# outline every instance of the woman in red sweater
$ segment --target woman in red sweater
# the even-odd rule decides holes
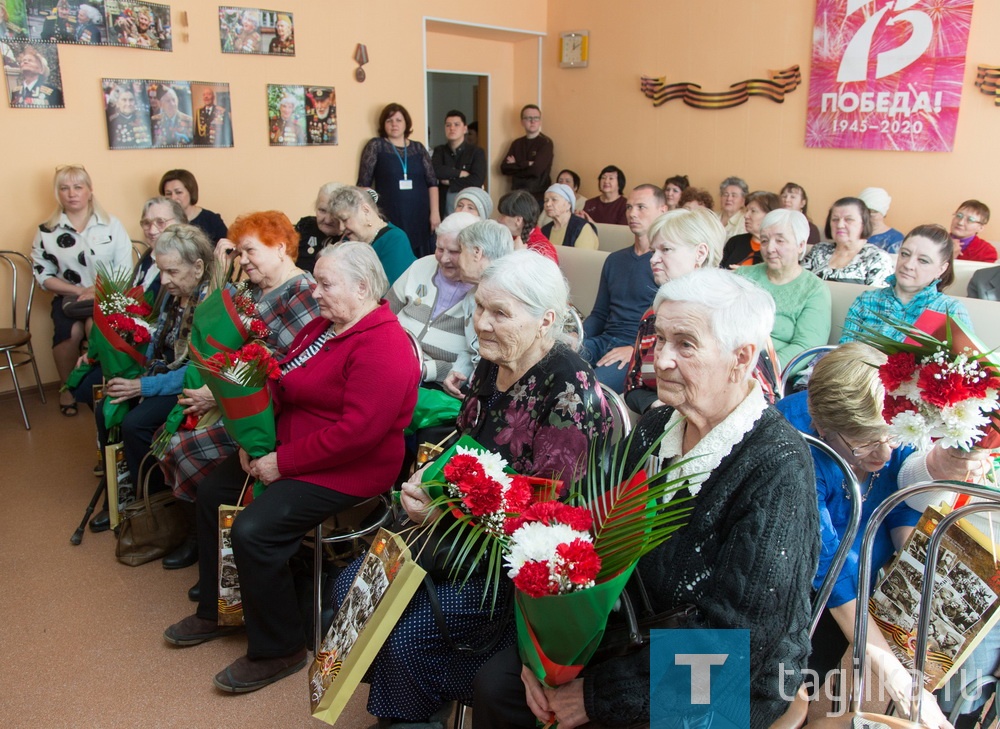
[[[248,644],[247,654],[216,675],[214,683],[222,691],[241,693],[256,690],[305,667],[307,657],[302,626],[288,562],[305,534],[330,516],[390,488],[403,462],[403,431],[413,415],[421,367],[406,334],[381,296],[389,286],[383,269],[370,245],[349,241],[323,250],[314,270],[320,315],[299,332],[281,363],[281,376],[272,389],[276,416],[277,450],[253,461],[242,451],[225,462],[199,486],[197,531],[200,547],[206,555],[218,548],[217,506],[236,503],[246,472],[269,487],[237,517],[231,532],[235,559],[239,571]],[[217,626],[218,564],[215,559],[202,559],[199,570],[200,599],[196,613],[165,630],[164,638],[178,646],[196,645],[234,632],[237,628]]]

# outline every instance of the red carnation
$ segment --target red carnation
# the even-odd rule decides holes
[[[891,423],[894,418],[901,413],[906,412],[917,412],[917,408],[915,404],[907,398],[889,395],[885,397],[883,404],[883,418],[886,423]]]
[[[522,565],[513,581],[516,588],[531,597],[542,597],[557,593],[557,586],[552,584],[550,580],[548,561],[540,562],[527,562]]]
[[[137,327],[135,331],[132,334],[132,338],[135,344],[147,344],[152,340],[149,331],[143,327]]]
[[[572,584],[586,584],[592,582],[596,577],[600,569],[600,559],[592,543],[578,538],[569,543],[559,544],[556,549],[556,554],[566,562],[565,572]]]
[[[530,480],[526,477],[519,475],[512,476],[510,487],[506,495],[507,506],[508,512],[520,512],[527,508],[533,498],[534,492]]]
[[[251,332],[255,337],[262,338],[267,337],[270,333],[269,329],[262,320],[254,318],[251,322],[249,327]]]
[[[188,414],[184,419],[181,424],[180,429],[185,430],[194,430],[196,427],[200,419],[198,415],[192,414]]]
[[[109,324],[114,330],[120,334],[128,333],[134,330],[137,326],[131,317],[121,314],[115,314],[108,315],[107,320]]]
[[[452,457],[443,469],[443,473],[446,479],[449,483],[458,484],[477,478],[484,475],[479,462],[474,456],[461,454],[457,454]]]
[[[469,509],[471,514],[475,516],[481,516],[495,512],[501,507],[501,488],[499,483],[491,478],[483,476],[461,482],[460,487],[463,492],[463,501]]]
[[[915,371],[917,366],[914,354],[909,352],[900,352],[888,356],[887,362],[879,367],[879,376],[886,389],[891,392],[910,379]]]
[[[932,363],[921,368],[917,383],[922,397],[926,402],[937,407],[948,407],[971,398],[974,393],[959,373],[948,373],[942,365]]]
[[[147,317],[152,313],[152,309],[150,305],[144,301],[137,301],[126,306],[126,313],[142,317]]]

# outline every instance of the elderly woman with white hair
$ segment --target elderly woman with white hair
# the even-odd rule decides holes
[[[871,234],[867,237],[867,242],[891,254],[897,253],[904,239],[904,233],[888,225],[885,221],[892,201],[891,197],[885,189],[876,187],[868,187],[861,191],[858,196],[864,203],[868,209],[871,228]]]
[[[473,357],[478,361],[478,356],[466,334],[471,328],[472,307],[465,301],[475,283],[462,281],[458,261],[463,247],[458,240],[461,232],[477,222],[477,218],[469,213],[457,212],[445,218],[436,230],[436,246],[434,255],[418,259],[396,281],[385,297],[404,328],[414,335],[420,343],[423,355],[422,380],[426,383],[441,383],[452,370],[460,372],[467,378],[472,375]]]
[[[772,327],[774,307],[769,295],[736,274],[708,267],[694,271],[662,286],[655,299],[656,327],[655,365],[659,398],[666,406],[647,412],[639,421],[627,447],[625,473],[638,466],[651,448],[657,468],[673,464],[672,478],[681,479],[681,488],[670,499],[690,498],[691,511],[684,526],[640,561],[628,588],[634,602],[658,614],[688,605],[695,610],[688,626],[715,629],[750,629],[750,728],[765,729],[783,714],[799,685],[809,651],[810,592],[819,554],[818,510],[810,453],[800,436],[764,397],[752,375],[756,359]],[[650,719],[650,650],[646,649],[586,666],[580,678],[554,689],[543,687],[529,670],[522,671],[516,649],[506,649],[482,669],[475,682],[475,727],[529,727],[535,719],[570,728],[594,723],[603,726],[647,726]],[[656,718],[667,727],[702,718],[690,714],[690,683],[655,686],[664,696]]]
[[[771,337],[780,363],[786,363],[804,350],[827,344],[830,333],[832,309],[831,296],[828,286],[801,265],[809,235],[809,222],[801,212],[780,208],[767,213],[759,225],[762,263],[736,269],[736,273],[749,279],[771,295],[776,305],[776,315]]]
[[[91,5],[83,3],[77,8],[77,26],[75,32],[75,38],[78,43],[89,44],[101,44],[103,37],[103,17],[101,13],[98,9]]]
[[[567,185],[557,183],[550,186],[543,195],[543,210],[552,220],[541,228],[542,234],[555,246],[577,247],[596,250],[599,244],[596,226],[582,217],[574,214],[575,192]]]
[[[233,551],[240,578],[247,637],[247,653],[215,676],[215,686],[226,692],[241,693],[257,690],[305,667],[307,658],[303,628],[288,560],[298,551],[302,537],[330,516],[391,488],[404,456],[403,429],[410,420],[417,395],[419,364],[404,332],[382,296],[389,284],[381,265],[370,245],[349,241],[324,250],[315,268],[315,296],[321,314],[300,331],[280,363],[280,378],[270,386],[276,413],[277,449],[252,461],[243,450],[226,460],[199,485],[197,527],[200,551],[212,553],[218,543],[218,505],[236,503],[246,473],[268,486],[239,516],[232,530]],[[195,645],[237,632],[238,628],[218,626],[218,560],[200,560],[198,612],[165,630],[165,641],[180,646]]]
[[[272,145],[300,145],[305,144],[305,128],[301,119],[296,117],[295,111],[300,102],[294,97],[286,94],[280,101],[278,107],[278,116],[272,118],[270,133],[270,141]]]
[[[476,292],[475,328],[479,336],[481,358],[458,420],[459,430],[506,459],[519,474],[572,481],[585,473],[589,442],[603,431],[604,404],[592,369],[559,338],[568,308],[568,286],[555,263],[531,251],[517,251],[494,262],[484,271]],[[445,702],[472,700],[472,680],[478,669],[493,653],[514,643],[514,622],[491,613],[489,599],[483,604],[485,577],[475,574],[463,586],[448,578],[448,568],[431,574],[444,620],[454,642],[487,647],[477,652],[456,652],[440,635],[427,590],[418,591],[369,670],[370,688],[367,710],[390,725],[426,721],[451,709]],[[401,504],[415,524],[452,516],[428,510],[430,501],[417,473],[403,485]],[[349,568],[338,578],[337,595],[343,599],[355,571]],[[510,589],[505,580],[501,589]]]
[[[351,239],[360,241],[370,244],[381,262],[390,285],[416,260],[406,233],[401,229],[383,219],[371,194],[363,188],[347,186],[336,190],[331,196],[329,206],[330,213],[340,221],[343,233]]]
[[[314,215],[301,217],[294,227],[300,236],[297,264],[303,269],[312,272],[319,256],[325,248],[338,242],[343,238],[344,233],[341,221],[331,212],[330,205],[333,194],[344,187],[344,183],[328,182],[320,187],[314,203]]]
[[[258,10],[247,9],[240,15],[240,24],[241,28],[234,44],[234,51],[242,53],[258,53],[262,52],[261,43],[261,35],[259,30],[260,20]]]

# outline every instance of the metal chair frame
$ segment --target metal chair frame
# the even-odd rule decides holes
[[[0,249],[0,260],[10,267],[11,285],[11,326],[7,328],[0,328],[0,351],[6,356],[7,365],[0,365],[0,371],[10,370],[14,388],[26,430],[30,430],[30,424],[15,368],[30,364],[33,372],[40,398],[44,405],[46,400],[31,342],[30,324],[32,305],[37,281],[32,274],[31,261],[21,252]],[[30,282],[24,310],[23,325],[19,327],[18,306],[18,287],[19,265],[26,266]],[[15,362],[15,355],[21,360]]]
[[[799,365],[819,355],[836,349],[836,345],[823,345],[807,349],[795,356],[782,368],[780,376],[780,388],[779,397],[785,397],[786,393],[787,384],[796,372]]]

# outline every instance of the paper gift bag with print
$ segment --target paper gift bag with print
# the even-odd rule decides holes
[[[330,724],[334,724],[422,582],[425,572],[415,562],[403,539],[396,534],[381,528],[364,558],[356,576],[309,670],[311,715]]]
[[[219,505],[218,510],[219,544],[218,585],[218,625],[223,626],[238,626],[244,623],[242,604],[238,574],[234,556],[231,534],[234,521],[238,514],[244,507],[244,499],[250,480],[248,476],[236,505]]]
[[[108,444],[104,450],[104,465],[106,477],[109,515],[111,529],[116,528],[121,522],[125,507],[134,501],[136,495],[134,482],[125,460],[122,442]]]

